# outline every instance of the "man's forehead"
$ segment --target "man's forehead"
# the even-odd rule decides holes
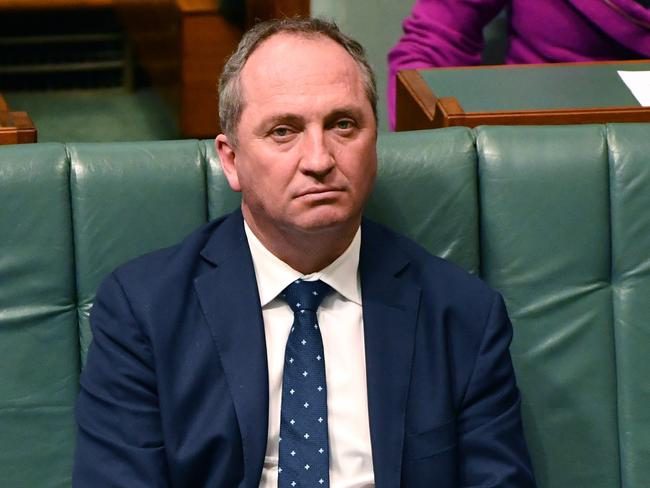
[[[361,79],[358,65],[349,53],[339,44],[325,35],[317,34],[289,33],[278,33],[263,41],[250,56],[243,69],[241,77],[242,85],[255,85],[256,89],[278,85],[299,89],[302,83],[324,83],[339,82],[358,83]]]
[[[258,56],[268,56],[275,55],[280,58],[290,62],[291,58],[285,58],[287,52],[291,53],[300,48],[309,47],[313,49],[321,50],[324,53],[333,49],[341,53],[351,57],[343,47],[336,41],[325,34],[306,32],[278,32],[261,41],[249,56],[249,60]]]

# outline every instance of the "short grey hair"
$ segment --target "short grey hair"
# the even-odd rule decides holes
[[[308,37],[324,36],[334,41],[345,49],[352,57],[357,64],[362,77],[365,93],[372,107],[375,119],[377,122],[377,92],[375,76],[365,54],[365,50],[360,43],[340,31],[337,25],[333,22],[318,18],[286,18],[266,21],[257,24],[244,34],[236,50],[226,62],[218,83],[219,99],[219,114],[221,129],[233,145],[238,145],[237,130],[244,104],[240,80],[241,72],[248,59],[263,41],[278,33],[288,33]]]

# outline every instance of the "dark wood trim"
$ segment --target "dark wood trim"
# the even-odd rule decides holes
[[[447,127],[453,125],[464,125],[461,123],[452,123],[452,121],[462,121],[465,119],[466,115],[462,107],[455,97],[441,97],[439,100],[439,116],[434,122],[440,127]]]
[[[437,98],[431,91],[422,77],[418,70],[404,70],[397,73],[396,94],[396,131],[424,129],[430,128],[434,121],[436,114]]]
[[[5,144],[32,143],[36,142],[37,138],[37,132],[29,115],[25,112],[11,112],[2,94],[0,94],[0,145]]]
[[[5,112],[6,116],[6,125],[0,125],[0,145],[9,144],[34,143],[37,142],[37,132],[29,115],[25,112]]]
[[[475,127],[481,125],[557,125],[603,123],[632,122],[650,122],[650,107],[616,107],[614,108],[606,108],[553,110],[498,112],[484,112],[453,114],[448,114],[447,121],[447,126],[460,126]]]

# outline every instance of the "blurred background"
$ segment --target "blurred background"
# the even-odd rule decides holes
[[[38,130],[38,142],[57,141],[61,142],[151,140],[214,136],[218,131],[216,95],[216,83],[224,60],[234,49],[244,29],[258,20],[285,15],[315,15],[335,20],[344,32],[351,33],[365,46],[378,78],[379,92],[380,130],[387,129],[384,98],[387,72],[386,53],[401,35],[401,21],[414,5],[412,0],[162,0],[0,0],[0,92],[11,110],[28,112]]]
[[[415,0],[14,0],[0,0],[0,93],[10,110],[27,112],[38,131],[38,142],[96,142],[213,137],[218,131],[216,84],[225,60],[234,49],[243,31],[258,21],[275,17],[299,15],[321,16],[336,21],[344,32],[350,33],[364,45],[377,76],[379,96],[379,130],[387,130],[386,101],[387,53],[402,35],[401,22],[409,13]],[[487,61],[499,62],[505,49],[498,31],[505,30],[505,18],[502,14],[486,27],[486,52],[495,58]]]

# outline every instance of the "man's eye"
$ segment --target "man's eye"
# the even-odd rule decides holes
[[[271,135],[274,137],[279,138],[285,138],[289,136],[291,132],[289,128],[287,127],[277,127],[271,131]]]
[[[336,128],[340,130],[344,130],[346,131],[352,129],[354,126],[354,122],[348,119],[343,119],[336,122]]]

